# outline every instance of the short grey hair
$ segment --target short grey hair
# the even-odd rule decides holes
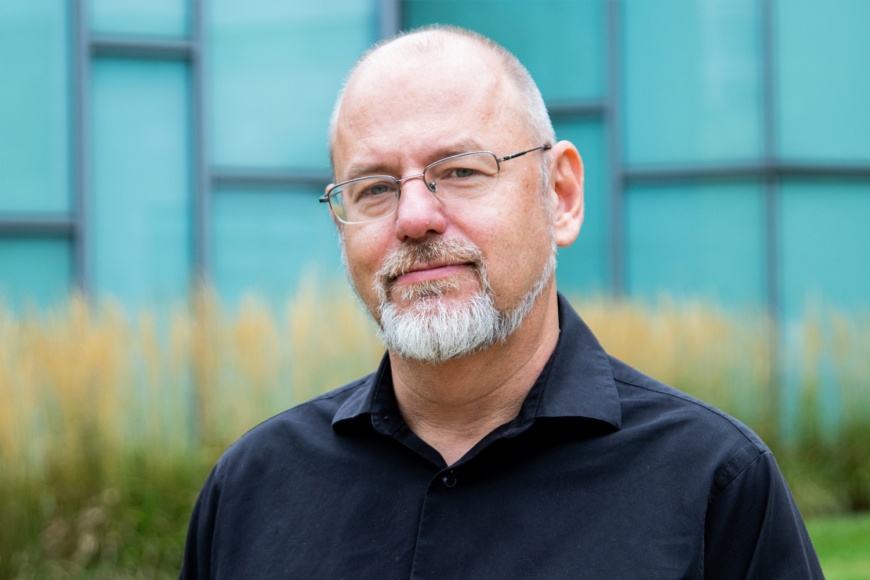
[[[442,25],[432,25],[405,32],[381,41],[373,46],[363,54],[351,70],[339,94],[332,112],[328,133],[330,160],[334,169],[333,155],[338,126],[338,119],[348,83],[359,69],[385,47],[403,39],[402,48],[407,55],[420,55],[431,54],[444,49],[448,41],[460,38],[484,49],[500,63],[508,79],[516,87],[521,111],[524,116],[525,128],[534,145],[555,144],[555,133],[542,96],[536,84],[528,71],[513,54],[496,42],[478,33],[458,27]],[[543,166],[545,177],[548,173],[546,162],[548,155],[543,155]]]

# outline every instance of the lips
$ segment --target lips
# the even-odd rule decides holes
[[[406,284],[411,284],[459,274],[465,272],[470,268],[474,268],[475,264],[468,262],[459,262],[455,263],[441,263],[433,264],[429,263],[414,265],[403,273],[391,280],[391,283]]]
[[[382,303],[388,299],[390,288],[394,286],[406,286],[424,283],[437,283],[469,271],[474,272],[483,282],[485,265],[482,253],[472,242],[439,238],[430,238],[420,242],[403,244],[388,255],[375,278],[375,288]]]

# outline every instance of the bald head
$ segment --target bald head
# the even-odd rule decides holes
[[[402,75],[425,77],[431,67],[443,57],[458,52],[468,64],[468,70],[457,71],[457,78],[468,83],[493,82],[491,94],[493,100],[502,99],[501,105],[514,107],[514,115],[532,143],[551,143],[555,141],[555,134],[540,92],[525,67],[508,51],[493,41],[476,33],[460,28],[444,26],[432,26],[401,34],[377,44],[363,55],[352,70],[335,104],[329,128],[330,157],[334,164],[335,147],[341,125],[346,99],[365,100],[365,90],[359,89],[362,84],[370,91],[377,79],[389,77],[396,78]],[[483,74],[468,74],[477,67]],[[442,86],[433,86],[432,90],[443,90]],[[357,101],[358,106],[366,105]]]

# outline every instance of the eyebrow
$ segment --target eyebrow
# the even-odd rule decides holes
[[[455,155],[475,151],[479,151],[484,150],[478,141],[468,138],[470,139],[463,139],[447,146],[443,146],[433,151],[432,157],[427,164]]]
[[[435,149],[427,155],[426,165],[451,156],[469,152],[485,150],[481,146],[479,142],[473,139],[463,139]],[[364,163],[353,164],[349,167],[346,173],[346,177],[340,181],[345,181],[368,176],[381,175],[390,175],[396,177],[400,177],[393,171],[389,165],[380,162],[372,163]]]
[[[346,177],[340,181],[344,181],[368,176],[377,175],[391,175],[391,172],[388,170],[386,165],[380,163],[372,164],[362,163],[364,164],[359,164],[351,165],[346,173]]]

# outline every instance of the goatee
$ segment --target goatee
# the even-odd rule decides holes
[[[486,261],[480,249],[470,242],[431,238],[420,242],[401,246],[390,254],[375,277],[374,289],[378,298],[379,337],[387,349],[405,358],[430,363],[440,363],[485,349],[508,338],[520,325],[549,281],[555,269],[555,243],[548,262],[534,286],[528,291],[519,305],[508,312],[503,312],[495,307],[492,288],[487,277]],[[416,265],[428,263],[468,264],[477,277],[478,289],[471,298],[465,301],[449,300],[447,294],[459,288],[461,280],[453,277],[413,284],[396,286],[393,281]],[[396,298],[409,305],[401,310],[395,303]]]

